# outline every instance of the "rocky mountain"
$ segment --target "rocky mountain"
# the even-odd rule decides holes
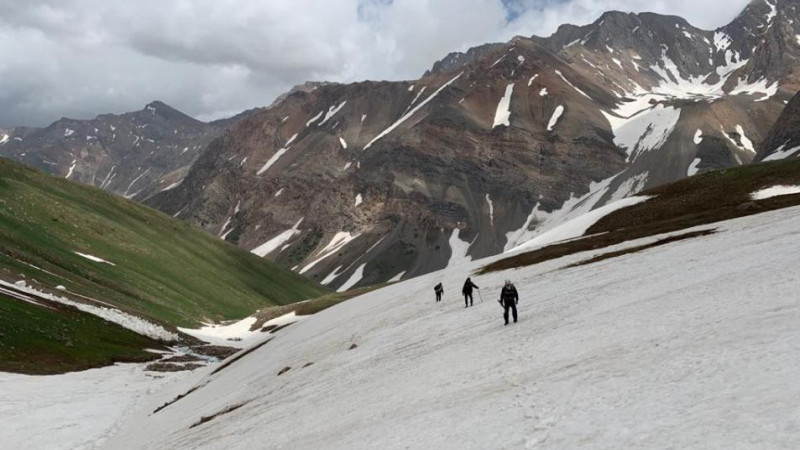
[[[800,93],[789,102],[761,145],[758,153],[757,160],[762,161],[769,161],[778,160],[786,158],[796,158],[800,153]]]
[[[174,187],[176,182],[185,176],[189,168],[206,146],[226,129],[255,111],[246,111],[232,118],[210,123],[200,122],[156,100],[139,111],[119,115],[105,114],[90,120],[61,119],[45,128],[17,128],[0,133],[0,156],[16,160],[50,173],[95,186],[140,201],[157,192]]]
[[[414,276],[506,250],[569,218],[641,190],[707,170],[751,163],[764,137],[798,87],[800,47],[800,0],[755,0],[728,26],[713,31],[698,29],[679,17],[609,12],[587,26],[564,25],[549,38],[519,36],[506,43],[485,45],[463,53],[451,53],[417,81],[325,84],[287,94],[269,109],[256,113],[210,144],[178,187],[148,200],[149,204],[202,226],[208,231],[338,289]]]

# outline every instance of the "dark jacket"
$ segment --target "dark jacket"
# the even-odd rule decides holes
[[[477,288],[479,287],[470,281],[472,280],[467,280],[464,285],[462,289],[462,293],[465,294],[470,294],[473,292],[473,288]]]
[[[436,285],[435,288],[434,287],[436,293],[439,293],[444,291],[443,287],[444,286],[440,283]]]
[[[500,299],[503,304],[517,304],[519,299],[518,293],[514,285],[511,285],[503,287],[501,292]]]

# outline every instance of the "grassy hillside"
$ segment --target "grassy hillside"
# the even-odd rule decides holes
[[[709,172],[645,191],[639,194],[654,197],[644,202],[618,210],[604,217],[586,231],[584,238],[555,244],[500,260],[486,266],[479,272],[486,273],[534,264],[580,252],[599,249],[627,241],[685,229],[787,207],[800,205],[800,194],[775,197],[756,201],[751,200],[750,194],[760,189],[777,185],[800,185],[800,160],[793,159],[784,161],[768,162]]]
[[[202,322],[243,317],[265,306],[286,304],[318,296],[328,292],[326,288],[247,252],[210,236],[168,216],[100,190],[48,176],[0,158],[0,278],[13,281],[23,278],[44,289],[62,285],[77,300],[84,296],[110,303],[121,309],[166,324],[192,327]],[[91,255],[111,263],[96,262],[74,252]]]
[[[15,299],[0,293],[0,371],[5,371],[32,374],[47,374],[86,369],[118,362],[137,362],[150,360],[158,356],[143,349],[147,348],[160,349],[159,343],[90,314],[54,303],[49,303],[43,307]]]

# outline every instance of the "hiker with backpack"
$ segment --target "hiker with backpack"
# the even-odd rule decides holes
[[[509,310],[511,310],[514,323],[517,323],[518,319],[517,310],[516,306],[517,306],[519,299],[518,293],[515,287],[510,280],[506,280],[504,286],[501,291],[499,302],[504,309],[504,318],[506,327],[509,323]]]
[[[472,294],[474,289],[479,289],[479,287],[473,283],[470,278],[467,278],[464,284],[462,289],[462,293],[465,299],[465,308],[473,305],[473,298]]]
[[[443,286],[441,282],[434,287],[434,288],[436,296],[436,302],[441,302],[442,296],[444,292]]]

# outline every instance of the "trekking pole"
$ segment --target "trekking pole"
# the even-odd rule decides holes
[[[480,301],[481,304],[483,302],[481,292],[479,288],[478,290]]]

